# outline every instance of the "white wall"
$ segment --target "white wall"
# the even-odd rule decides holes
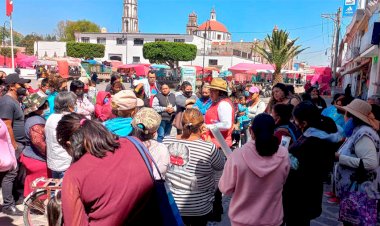
[[[46,53],[48,57],[54,57],[55,52],[56,54],[56,56],[59,57],[63,57],[66,53],[66,42],[53,42],[43,41],[39,41],[34,43],[34,55],[36,55],[37,50],[38,52],[38,57],[41,58],[45,56],[45,52]]]
[[[221,71],[228,70],[228,68],[240,63],[254,63],[253,61],[242,58],[241,58],[234,56],[205,56],[205,67],[208,67],[213,65],[209,65],[209,60],[218,60],[217,64],[222,66]],[[203,68],[203,56],[197,56],[195,60],[187,62],[180,62],[179,65],[182,66],[187,65],[202,66]]]

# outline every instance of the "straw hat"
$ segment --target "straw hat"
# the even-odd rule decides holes
[[[227,87],[227,83],[224,79],[220,78],[213,78],[210,85],[207,86],[208,88],[213,89],[220,90],[226,92],[228,92]]]
[[[375,117],[372,112],[372,108],[371,105],[364,101],[359,99],[354,99],[351,103],[346,106],[342,107],[337,106],[339,107],[337,108],[345,111],[348,112],[364,122],[372,126],[375,130],[379,130],[379,121],[376,120]]]

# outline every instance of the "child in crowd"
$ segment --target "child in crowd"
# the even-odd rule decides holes
[[[240,96],[239,100],[237,116],[237,122],[238,120],[240,130],[243,130],[245,125],[249,124],[250,120],[248,117],[248,110],[246,101],[246,97],[244,96]]]

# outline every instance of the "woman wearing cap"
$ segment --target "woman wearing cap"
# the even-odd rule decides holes
[[[163,144],[158,142],[154,138],[156,135],[161,122],[161,117],[154,109],[150,108],[143,108],[137,112],[134,116],[132,121],[133,131],[133,135],[140,139],[148,149],[156,163],[162,176],[165,176],[167,169],[169,161],[169,155],[167,147]]]
[[[278,83],[274,86],[273,87],[272,92],[272,96],[265,111],[266,113],[270,114],[274,105],[279,103],[284,104],[291,104],[295,107],[298,103],[299,105],[299,100],[295,97],[289,94],[289,91],[285,84],[279,83]]]
[[[212,125],[217,127],[220,131],[226,142],[228,146],[232,147],[232,140],[231,136],[234,128],[233,126],[234,116],[234,108],[232,103],[228,97],[227,82],[221,78],[214,78],[209,86],[210,90],[210,97],[212,101],[212,105],[206,113],[205,117],[205,121],[206,125]],[[207,135],[216,146],[219,147],[221,146],[210,131],[207,131]]]
[[[217,149],[213,143],[202,141],[201,136],[204,125],[204,117],[198,109],[192,108],[185,111],[182,119],[183,131],[182,135],[178,135],[175,137],[166,137],[163,142],[168,148],[170,157],[170,161],[166,177],[170,189],[173,195],[182,217],[185,224],[201,226],[207,224],[209,214],[212,212],[215,187],[214,179],[215,175],[214,171],[219,171],[223,169],[224,162],[221,152]]]
[[[48,109],[47,97],[41,97],[36,93],[26,97],[23,101],[25,108],[24,113],[27,118],[25,122],[25,131],[27,142],[20,159],[21,163],[25,166],[26,170],[25,184],[24,189],[24,197],[27,197],[33,190],[31,187],[31,183],[36,179],[40,177],[48,177],[48,170],[46,162],[46,150],[45,127],[46,121],[44,118],[44,114]]]
[[[322,202],[323,184],[328,174],[333,169],[334,155],[338,141],[340,141],[341,137],[334,122],[329,118],[320,115],[319,109],[308,100],[297,105],[293,111],[293,116],[296,125],[303,133],[299,139],[290,146],[289,151],[291,155],[291,169],[284,187],[283,197],[284,213],[284,220],[287,226],[293,226],[309,225],[311,220],[320,216],[322,209]]]
[[[248,105],[248,116],[250,119],[254,119],[256,115],[263,113],[265,110],[265,104],[260,98],[260,91],[258,87],[254,86],[251,86],[249,90],[250,98],[251,100]]]
[[[282,195],[283,186],[288,175],[290,167],[288,157],[288,152],[286,148],[279,146],[279,142],[274,135],[275,124],[273,118],[267,114],[261,114],[254,118],[254,122],[250,128],[253,140],[236,150],[228,157],[219,185],[221,192],[232,197],[228,213],[233,226],[246,225],[271,225],[276,226],[281,225],[283,218]]]
[[[108,130],[114,134],[123,137],[129,136],[133,132],[132,123],[132,118],[137,112],[139,107],[143,107],[144,103],[141,99],[137,98],[132,90],[122,90],[116,94],[112,96],[112,109],[113,113],[116,117],[108,120],[103,123]]]
[[[100,226],[117,225],[160,225],[157,206],[153,202],[154,184],[143,159],[134,144],[124,138],[119,139],[98,122],[90,120],[79,114],[73,113],[64,116],[57,126],[57,139],[74,161],[65,174],[64,181],[62,185],[62,209],[65,225],[96,225]]]
[[[379,129],[379,122],[376,120],[371,112],[371,105],[362,100],[355,99],[349,105],[339,108],[345,111],[345,120],[352,119],[354,126],[352,134],[340,148],[336,156],[336,160],[338,161],[336,173],[335,172],[336,189],[337,195],[340,200],[340,220],[344,222],[344,225],[376,225],[377,213],[377,209],[376,205],[377,201],[374,197],[370,197],[370,192],[360,192],[363,197],[362,199],[366,198],[366,203],[361,203],[367,207],[362,208],[353,215],[349,208],[344,208],[350,201],[351,196],[348,196],[352,184],[355,183],[359,186],[359,192],[368,189],[378,192],[376,176],[379,172],[379,159],[377,151],[379,150],[380,139],[376,131]],[[362,177],[358,177],[359,171],[362,171]],[[365,182],[366,186],[361,183]],[[352,218],[348,218],[349,214]]]

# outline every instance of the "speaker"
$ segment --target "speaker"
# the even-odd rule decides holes
[[[379,45],[380,41],[380,22],[375,22],[374,24],[372,37],[371,42],[371,44],[375,45]]]

